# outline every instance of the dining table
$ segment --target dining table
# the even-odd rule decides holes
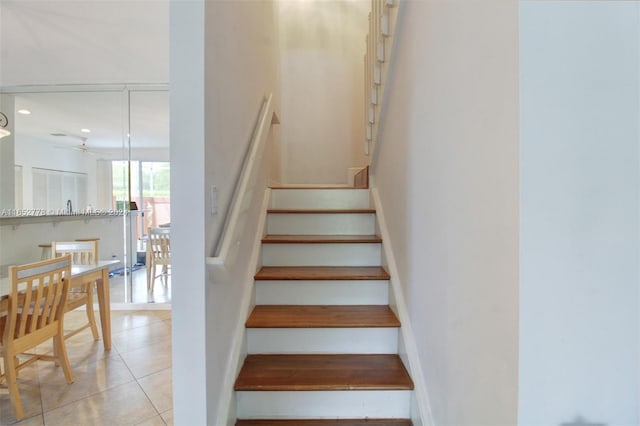
[[[96,286],[103,343],[105,350],[111,350],[111,334],[110,301],[109,272],[110,267],[119,263],[119,260],[101,260],[94,264],[78,265],[72,265],[70,287],[74,287],[87,282],[94,282]],[[8,296],[10,292],[10,286],[8,277],[4,277],[0,279],[0,316],[8,311],[9,301]]]

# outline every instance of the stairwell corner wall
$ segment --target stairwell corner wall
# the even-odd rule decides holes
[[[191,303],[182,303],[175,314],[182,326],[174,336],[174,377],[179,385],[176,423],[186,424],[216,424],[220,402],[224,393],[225,380],[236,336],[236,324],[244,313],[240,311],[248,282],[244,279],[249,273],[250,265],[230,265],[227,279],[215,280],[206,265],[206,257],[211,255],[223,219],[211,209],[211,189],[214,185],[218,191],[218,212],[224,212],[231,199],[236,177],[253,130],[257,113],[266,93],[274,93],[274,105],[279,105],[278,52],[273,1],[220,2],[196,1],[190,2],[171,2],[171,34],[180,42],[172,46],[172,78],[191,73],[195,75],[191,83],[185,75],[183,85],[172,89],[171,97],[182,102],[172,105],[172,159],[179,158],[178,170],[191,177],[187,180],[175,175],[182,183],[172,194],[180,193],[182,202],[176,207],[181,227],[193,242],[202,241],[202,246],[190,247],[186,240],[181,249],[184,257],[181,270],[195,277],[183,281]],[[248,226],[240,242],[240,256],[250,256],[253,238],[256,232],[256,222],[266,186],[267,167],[264,163],[251,196],[252,204],[245,206]],[[187,115],[192,114],[201,118],[191,130],[177,121],[173,127],[174,112],[188,122],[192,121]],[[180,335],[191,327],[202,331],[192,342]],[[199,10],[187,19],[178,21],[180,14],[174,12],[190,8]],[[180,34],[193,33],[192,41],[179,40]],[[197,378],[196,394],[186,385]],[[187,137],[198,132],[197,141]],[[190,151],[184,148],[192,145],[197,148]],[[191,416],[190,412],[198,412],[198,418]],[[204,368],[194,361],[204,362]],[[184,349],[197,346],[196,350]]]
[[[405,2],[395,34],[394,55],[387,81],[384,111],[381,117],[377,159],[372,165],[373,189],[378,192],[389,234],[384,243],[391,246],[397,265],[399,287],[406,302],[418,359],[429,391],[429,403],[434,423],[473,426],[480,424],[512,425],[517,423],[518,393],[518,288],[519,166],[518,3],[491,0],[484,2],[446,2],[426,0]]]

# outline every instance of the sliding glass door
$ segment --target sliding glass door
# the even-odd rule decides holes
[[[128,160],[128,161],[112,161],[114,199],[130,200],[132,208],[130,212],[130,241],[129,248],[132,253],[129,268],[129,291],[131,300],[135,303],[148,302],[166,303],[170,301],[170,277],[167,284],[146,275],[152,273],[147,267],[148,260],[146,254],[147,250],[148,232],[150,228],[170,228],[170,163],[166,161],[144,161]],[[153,291],[148,291],[146,280],[151,278]]]
[[[111,302],[115,304],[126,303],[170,303],[170,280],[152,280],[153,291],[147,291],[146,237],[149,228],[168,227],[170,223],[169,163],[169,104],[167,86],[130,86],[94,85],[89,86],[49,86],[6,88],[0,94],[0,109],[11,118],[11,136],[2,139],[3,149],[0,156],[0,172],[2,176],[0,209],[8,216],[15,212],[40,218],[3,218],[0,222],[0,278],[6,275],[7,265],[33,262],[48,255],[42,246],[53,241],[66,241],[81,238],[99,238],[99,258],[121,261],[111,274]]]

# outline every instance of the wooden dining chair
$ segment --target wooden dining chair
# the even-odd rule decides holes
[[[66,306],[66,313],[82,306],[86,307],[87,323],[66,334],[65,338],[71,337],[87,328],[91,328],[94,340],[99,340],[99,335],[94,310],[94,301],[93,297],[94,289],[94,282],[81,282],[73,285],[69,290]],[[65,255],[70,255],[74,264],[82,265],[97,264],[98,260],[98,240],[88,241],[52,242],[52,257],[57,257]]]
[[[9,267],[9,282],[10,288],[7,315],[0,317],[0,355],[3,359],[4,372],[0,377],[0,383],[5,382],[9,392],[11,402],[17,419],[21,419],[25,416],[17,385],[18,371],[40,359],[56,360],[62,367],[67,383],[75,381],[70,366],[64,341],[63,321],[65,304],[71,275],[71,256],[66,256],[61,258],[46,260],[24,265]],[[54,348],[53,355],[38,354],[26,352],[53,338]],[[25,355],[28,359],[20,361]]]
[[[156,278],[161,277],[165,287],[168,283],[169,268],[171,263],[170,228],[148,228],[147,250],[146,261],[148,291],[149,293],[153,292],[154,283]],[[161,273],[156,274],[156,266],[162,266]]]

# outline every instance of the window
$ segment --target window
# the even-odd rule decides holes
[[[136,203],[139,210],[143,212],[139,225],[138,238],[141,238],[149,227],[157,227],[170,222],[170,162],[124,161],[112,161],[113,187],[114,208],[122,207],[122,202],[129,200],[128,194],[129,188],[129,163],[131,168],[130,179],[131,196],[130,200]]]

